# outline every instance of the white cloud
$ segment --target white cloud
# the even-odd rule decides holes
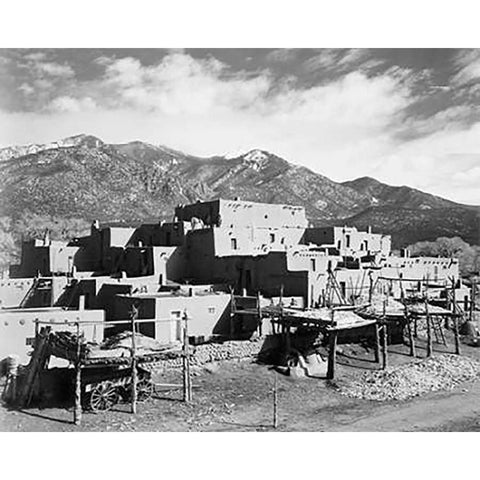
[[[69,78],[74,76],[74,72],[71,66],[59,64],[54,62],[37,62],[35,66],[38,71],[44,74],[54,77],[58,77]]]
[[[454,62],[457,68],[457,72],[453,78],[453,82],[458,85],[463,85],[480,78],[480,50],[476,49],[468,49],[460,52],[455,56]]]
[[[75,98],[68,96],[62,96],[56,98],[52,101],[48,107],[48,109],[52,111],[63,112],[71,112],[76,113],[78,112],[94,110],[96,108],[96,104],[93,99],[89,97],[79,98]]]
[[[45,75],[18,87],[28,94],[30,85],[37,92],[54,92],[56,97],[46,96],[43,113],[0,113],[0,144],[44,142],[87,131],[97,135],[108,142],[123,142],[137,139],[168,146],[201,156],[263,148],[339,181],[369,174],[392,184],[407,184],[460,201],[480,203],[480,195],[473,179],[477,179],[480,154],[480,124],[469,124],[472,108],[468,105],[452,105],[425,119],[413,119],[406,116],[406,110],[418,100],[417,86],[428,78],[429,72],[396,67],[374,74],[362,68],[340,74],[334,79],[319,85],[300,87],[295,83],[277,80],[268,70],[252,74],[231,71],[228,66],[213,58],[196,59],[184,53],[172,51],[157,64],[144,66],[137,58],[98,58],[96,64],[103,67],[103,74],[93,80],[79,81],[67,70],[42,66]],[[369,60],[363,51],[347,50],[340,53],[328,50],[311,61],[311,68],[350,64],[363,65]],[[414,132],[407,141],[397,133],[407,130]],[[36,64],[52,64],[46,58],[38,58]],[[58,87],[58,77],[54,73],[60,74],[62,88]]]

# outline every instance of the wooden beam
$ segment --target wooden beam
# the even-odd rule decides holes
[[[184,315],[183,343],[183,375],[184,397],[184,402],[189,403],[192,399],[191,373],[190,370],[190,351],[189,347],[188,326],[189,317],[185,310]]]
[[[329,343],[328,360],[327,375],[327,379],[334,379],[335,374],[336,360],[336,352],[337,338],[338,332],[334,330],[329,332]]]
[[[138,310],[136,306],[133,306],[132,310],[131,321],[132,336],[131,369],[131,410],[133,414],[137,414],[137,384],[138,380],[137,376],[136,347],[136,338],[135,340],[136,329],[135,322],[138,316]]]
[[[428,302],[426,298],[425,301],[425,309],[426,317],[427,339],[427,350],[426,354],[428,358],[429,357],[433,354],[433,347],[432,330],[431,319],[428,310]]]
[[[261,305],[261,300],[260,293],[261,292],[257,291],[257,297],[256,295],[257,303],[258,325],[258,330],[259,336],[263,336],[263,321]]]
[[[81,352],[80,331],[80,327],[78,322],[76,326],[77,342],[77,358],[75,366],[75,394],[74,417],[74,425],[81,425],[82,414],[81,395]]]
[[[388,366],[388,334],[387,325],[388,324],[384,323],[382,329],[382,354],[383,360],[382,365],[383,363],[383,369],[386,369]]]
[[[459,355],[461,354],[460,349],[460,339],[459,334],[458,317],[456,316],[455,315],[453,319],[454,323],[454,327],[455,347],[455,352],[458,356]]]
[[[407,319],[407,328],[409,340],[410,350],[410,354],[412,357],[416,357],[416,350],[415,339],[413,333],[411,322],[411,319],[407,316],[406,321]]]
[[[374,323],[374,348],[375,362],[379,363],[380,361],[380,328],[381,328],[378,323]]]
[[[278,397],[277,378],[277,374],[274,370],[274,377],[273,398],[273,428],[277,430],[278,424]]]

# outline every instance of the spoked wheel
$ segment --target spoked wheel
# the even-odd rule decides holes
[[[92,388],[90,395],[89,402],[89,406],[91,410],[95,412],[100,411],[105,411],[110,410],[113,406],[117,404],[119,400],[119,394],[117,389],[115,385],[110,382],[102,382]]]
[[[142,378],[138,381],[137,386],[137,400],[139,401],[143,401],[147,400],[153,395],[154,391],[154,386],[152,382],[147,378]]]

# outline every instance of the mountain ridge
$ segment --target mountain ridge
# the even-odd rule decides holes
[[[153,145],[139,140],[117,144],[109,144],[92,135],[81,134],[47,144],[37,144],[0,149],[0,191],[3,198],[0,207],[0,216],[11,219],[13,223],[29,215],[51,216],[57,218],[98,219],[104,222],[116,221],[138,223],[153,218],[160,220],[171,219],[175,205],[222,197],[273,203],[284,203],[304,206],[310,221],[319,225],[349,224],[363,228],[370,226],[381,233],[392,234],[395,246],[402,246],[409,242],[434,239],[433,236],[445,233],[463,238],[471,243],[479,243],[478,207],[460,204],[407,186],[394,187],[367,176],[340,183],[302,166],[296,165],[266,150],[254,149],[237,156],[223,156],[199,157],[181,152],[163,145]]]

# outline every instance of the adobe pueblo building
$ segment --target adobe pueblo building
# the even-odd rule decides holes
[[[357,306],[367,304],[379,293],[398,299],[410,293],[420,292],[426,280],[441,289],[449,285],[459,285],[459,265],[455,258],[414,258],[391,255],[391,237],[380,233],[362,232],[353,227],[310,227],[303,207],[219,199],[178,206],[171,222],[144,224],[136,228],[105,226],[93,221],[90,235],[65,242],[49,240],[48,232],[43,239],[25,242],[22,249],[21,263],[11,267],[10,278],[0,282],[0,358],[16,353],[26,362],[29,341],[34,335],[34,320],[47,320],[60,325],[71,317],[79,322],[101,321],[105,328],[86,330],[88,339],[98,341],[120,327],[110,328],[107,323],[129,318],[133,307],[140,318],[147,320],[139,326],[140,332],[161,342],[180,341],[179,320],[186,310],[190,318],[189,333],[192,342],[202,343],[212,339],[247,338],[249,330],[235,315],[241,301],[238,297],[257,299],[253,308],[281,305],[307,312],[340,306]],[[170,323],[153,323],[158,318],[172,319]]]

